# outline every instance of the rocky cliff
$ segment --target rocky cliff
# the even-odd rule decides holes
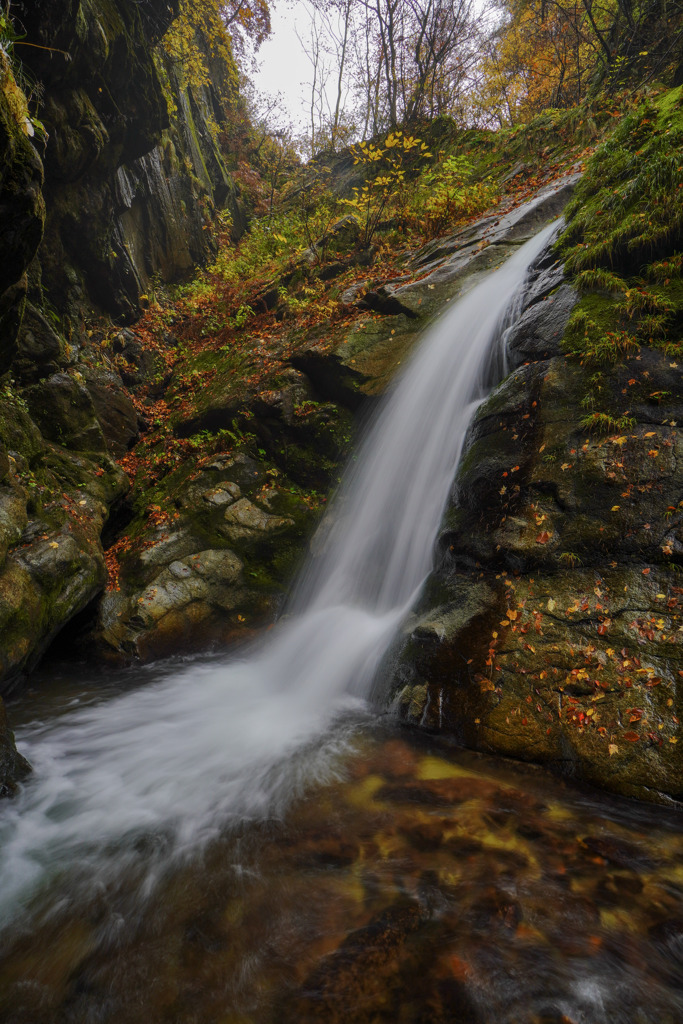
[[[111,508],[129,489],[125,473],[113,462],[138,436],[139,418],[113,363],[91,345],[93,319],[102,313],[123,323],[136,318],[154,281],[178,280],[213,250],[212,227],[216,211],[228,206],[236,233],[244,227],[242,208],[209,122],[224,99],[212,81],[193,91],[185,86],[177,68],[156,45],[178,14],[178,0],[149,0],[145,3],[86,0],[45,4],[22,0],[11,9],[28,46],[23,46],[20,83],[40,97],[40,120],[33,129],[24,97],[4,51],[0,75],[0,367],[0,611],[2,691],[7,692],[36,661],[62,627],[101,592],[107,577],[100,535]],[[213,60],[212,73],[219,78],[222,71]]]

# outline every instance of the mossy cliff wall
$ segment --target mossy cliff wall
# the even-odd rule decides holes
[[[21,46],[22,79],[37,88],[47,144],[38,131],[32,140],[25,102],[7,58],[0,68],[0,532],[0,688],[6,693],[39,658],[58,631],[102,591],[107,577],[100,535],[112,505],[127,492],[127,476],[111,461],[110,452],[125,449],[137,432],[137,414],[115,375],[84,359],[92,316],[102,312],[124,323],[135,318],[154,277],[168,282],[186,274],[212,251],[212,222],[218,208],[229,206],[236,231],[244,226],[237,196],[209,123],[221,115],[219,91],[213,82],[193,92],[185,88],[171,62],[164,63],[158,43],[178,13],[179,0],[16,0],[11,11],[28,45]],[[11,788],[11,779],[25,768],[14,752],[4,718],[0,718],[0,793]]]
[[[70,0],[63,4],[23,0],[12,8],[32,47],[23,48],[21,55],[26,69],[45,91],[40,115],[49,135],[44,158],[47,213],[45,236],[39,257],[43,291],[58,313],[70,314],[73,322],[93,305],[116,317],[132,321],[139,312],[139,295],[146,293],[154,274],[168,281],[186,273],[211,247],[211,223],[215,207],[231,203],[236,207],[234,188],[206,121],[214,99],[210,85],[197,96],[182,88],[172,66],[163,67],[156,45],[177,13],[178,1],[152,0],[142,4],[127,0]]]

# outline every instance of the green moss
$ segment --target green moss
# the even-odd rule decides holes
[[[681,239],[683,232],[683,128],[680,87],[637,106],[596,150],[566,212],[567,227],[556,246],[583,297],[571,316],[563,342],[565,352],[585,365],[616,365],[635,353],[641,344],[659,348],[674,358],[682,358],[683,298]],[[583,404],[592,410],[582,424],[591,429],[621,429],[619,413],[609,406],[608,389],[589,388]]]
[[[666,256],[680,235],[683,224],[683,168],[680,154],[683,143],[683,113],[676,102],[681,90],[676,89],[653,102],[645,102],[625,118],[594,154],[566,212],[568,225],[558,245],[570,271],[577,272],[589,268],[618,269],[625,277],[638,274],[645,263]]]

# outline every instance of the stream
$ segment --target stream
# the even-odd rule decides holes
[[[678,813],[590,794],[532,768],[456,750],[442,741],[405,732],[382,707],[381,667],[430,570],[433,545],[473,411],[487,393],[492,365],[504,366],[504,337],[532,264],[557,228],[550,225],[471,290],[429,331],[385,402],[346,477],[316,544],[323,551],[301,574],[284,617],[261,646],[239,657],[183,660],[95,678],[71,665],[23,697],[11,710],[19,747],[35,768],[18,797],[0,808],[0,1020],[10,1022],[179,1022],[250,1024],[281,1021],[504,1022],[511,1024],[675,1024],[683,1019],[683,856]]]

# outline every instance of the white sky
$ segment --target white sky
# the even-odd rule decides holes
[[[281,110],[292,122],[296,130],[302,130],[308,122],[312,73],[311,65],[296,35],[296,28],[303,39],[308,37],[310,19],[305,3],[300,0],[290,0],[286,3],[280,0],[277,5],[271,4],[272,35],[258,50],[257,59],[261,69],[252,77],[257,90],[273,95],[282,93]]]

